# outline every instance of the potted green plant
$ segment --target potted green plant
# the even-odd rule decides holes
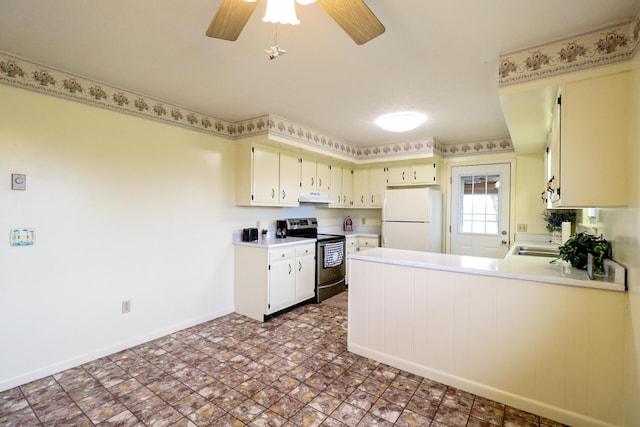
[[[596,274],[604,274],[603,263],[604,259],[612,259],[612,247],[610,243],[601,236],[596,236],[581,232],[573,235],[561,246],[559,247],[560,255],[559,259],[569,262],[573,267],[585,270],[587,269],[587,262],[588,254],[592,254],[594,258],[593,263],[593,272]]]
[[[575,223],[576,217],[576,212],[573,210],[545,210],[542,214],[546,223],[547,223],[546,228],[550,233],[561,231],[563,222],[570,222]]]
[[[261,232],[262,238],[263,240],[267,238],[267,236],[268,230],[266,229],[262,229]]]

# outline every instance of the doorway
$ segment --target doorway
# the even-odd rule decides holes
[[[451,254],[466,255],[496,258],[504,258],[509,248],[509,237],[511,164],[509,163],[452,167],[451,194],[451,250]]]

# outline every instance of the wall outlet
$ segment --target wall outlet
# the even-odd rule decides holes
[[[517,232],[527,232],[527,224],[517,224]]]
[[[131,310],[131,300],[123,300],[121,306],[122,310],[122,314],[125,314],[130,312]]]

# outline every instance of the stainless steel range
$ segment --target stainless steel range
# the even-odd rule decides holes
[[[346,269],[345,265],[346,247],[346,241],[345,237],[340,235],[318,234],[318,226],[316,218],[290,218],[286,219],[287,225],[287,235],[294,237],[313,238],[317,239],[316,246],[316,301],[320,302],[345,290],[346,289],[345,278]]]

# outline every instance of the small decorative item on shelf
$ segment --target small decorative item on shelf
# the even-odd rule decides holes
[[[267,237],[268,230],[266,229],[262,229],[261,232],[262,239],[265,240]]]
[[[572,235],[563,245],[559,247],[560,255],[559,259],[569,262],[573,267],[586,270],[588,262],[588,254],[593,255],[593,273],[601,275],[604,274],[603,263],[604,259],[612,259],[612,247],[610,243],[601,236],[596,236],[585,233],[578,233]],[[558,261],[554,259],[552,262]]]
[[[551,239],[558,242],[562,239],[562,222],[570,222],[575,224],[576,218],[576,214],[575,210],[545,210],[542,214],[546,223],[547,223],[546,228],[551,234]]]

